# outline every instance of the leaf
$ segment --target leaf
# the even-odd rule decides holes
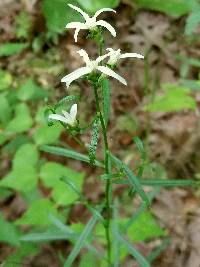
[[[65,27],[67,23],[74,21],[80,21],[80,17],[78,13],[72,12],[72,10],[67,4],[73,3],[72,2],[71,0],[58,0],[54,1],[48,0],[43,0],[42,3],[42,11],[46,20],[46,24],[49,31],[56,33],[60,33],[64,32]],[[73,1],[74,6],[75,4],[76,6],[76,1],[74,0]]]
[[[125,246],[130,255],[132,255],[137,261],[140,265],[142,267],[151,267],[147,260],[145,259],[143,255],[141,255],[139,251],[134,248],[129,242],[120,235],[118,233],[118,238],[121,243]]]
[[[141,155],[142,159],[145,159],[146,158],[146,154],[144,146],[142,140],[138,137],[137,136],[133,138],[134,141],[137,147],[137,148]]]
[[[19,168],[23,168],[25,164],[24,164],[26,160],[26,164],[30,166],[35,166],[39,158],[39,155],[37,149],[35,145],[28,143],[30,144],[25,144],[20,147],[17,151],[14,157],[13,162],[13,168],[15,169]]]
[[[12,245],[12,246],[16,246],[19,245],[19,236],[20,236],[18,231],[16,227],[13,223],[8,222],[4,220],[1,214],[0,215],[0,242],[6,243]]]
[[[33,233],[27,234],[20,238],[21,241],[34,242],[38,243],[39,242],[47,242],[61,240],[69,240],[73,238],[74,238],[74,234],[67,233],[59,230],[55,230],[56,229],[52,230],[47,230],[46,232],[40,233]]]
[[[8,72],[4,71],[0,69],[0,91],[3,90],[8,89],[11,85],[13,80],[11,74]]]
[[[92,128],[92,134],[91,141],[89,149],[89,155],[90,163],[93,165],[95,165],[96,155],[97,146],[98,144],[99,134],[100,120],[98,116],[94,121]]]
[[[111,158],[116,167],[119,171],[123,171],[124,173],[127,177],[129,182],[137,192],[140,196],[142,200],[146,203],[147,206],[149,206],[149,200],[142,187],[140,181],[133,173],[129,168],[129,167],[122,162],[122,161],[115,157],[116,156],[111,155]]]
[[[56,216],[58,216],[57,211],[53,204],[50,200],[44,198],[33,202],[27,211],[23,214],[21,218],[19,218],[16,222],[17,225],[23,225],[42,226],[47,226],[51,224],[50,220],[49,219],[49,214],[53,214]]]
[[[196,183],[195,180],[187,179],[181,180],[183,179],[170,179],[172,180],[164,179],[140,179],[140,183],[145,186],[153,186],[170,187],[187,186],[195,186]],[[114,183],[123,185],[130,184],[130,183],[127,179],[125,180],[121,180],[113,181]]]
[[[84,174],[65,167],[60,164],[51,162],[48,162],[42,166],[40,173],[40,177],[46,187],[52,188],[52,192],[51,194],[53,199],[57,204],[58,205],[65,205],[63,206],[69,205],[75,202],[78,198],[77,193],[75,193],[73,189],[67,186],[66,185],[62,180],[61,182],[61,178],[66,176],[70,178],[73,182],[77,190],[81,192],[84,179]]]
[[[170,0],[166,1],[160,0],[133,0],[131,1],[135,2],[141,7],[157,11],[163,12],[173,17],[179,17],[184,15],[190,12],[192,9],[196,1],[197,0]]]
[[[0,45],[0,56],[10,56],[15,55],[20,53],[29,46],[28,45],[27,43],[5,43]]]
[[[24,134],[23,136],[23,134],[19,135],[21,134],[17,135],[16,137],[12,138],[12,140],[8,143],[5,145],[4,146],[2,150],[3,152],[12,154],[16,152],[16,150],[17,150],[23,145],[30,142],[30,137]]]
[[[97,260],[96,256],[89,252],[81,256],[79,267],[87,267],[96,266],[100,266],[100,262],[98,261]]]
[[[43,146],[39,149],[42,151],[56,155],[58,155],[69,158],[76,159],[76,160],[85,162],[90,163],[89,157],[83,154],[76,152],[72,150],[62,148],[53,146]],[[104,167],[104,165],[100,162],[96,160],[95,161],[95,166],[100,167]]]
[[[8,124],[7,123],[11,118],[11,108],[7,99],[5,95],[4,94],[0,94],[0,122],[4,125]]]
[[[197,26],[200,22],[200,5],[197,5],[197,6],[187,18],[186,23],[185,30],[185,34],[187,35],[191,35],[197,27]]]
[[[10,133],[21,133],[26,131],[31,128],[32,124],[33,124],[33,120],[30,113],[28,106],[24,103],[20,103],[22,104],[18,104],[15,109],[15,117],[11,120],[6,128],[6,131]]]
[[[45,90],[39,86],[30,78],[23,84],[22,85],[19,89],[17,93],[17,96],[19,100],[23,101],[32,100],[43,99],[48,96],[47,92],[43,91]]]
[[[156,97],[154,102],[146,106],[145,110],[152,112],[159,112],[157,111],[164,112],[173,112],[180,111],[184,109],[188,109],[195,110],[196,106],[196,103],[194,98],[188,95],[189,91],[189,89],[181,87],[177,85],[170,84],[166,84],[164,90],[165,90],[165,94],[161,96],[160,95],[156,96]]]
[[[109,124],[108,123],[109,118],[110,114],[110,84],[109,80],[105,78],[106,79],[101,80],[101,90],[102,96],[103,110],[103,114],[105,122],[105,125]]]
[[[36,189],[38,177],[36,169],[34,167],[24,164],[24,166],[13,170],[2,179],[0,181],[0,186],[5,187],[12,188],[10,189],[16,190],[20,192],[26,192],[32,191],[35,187]]]
[[[134,242],[147,241],[152,240],[150,239],[155,238],[165,236],[165,232],[164,231],[159,225],[154,218],[150,212],[143,212],[137,217],[127,231],[127,235],[129,236],[130,240]]]
[[[83,8],[88,11],[92,13],[93,13],[102,8],[109,8],[107,7],[113,8],[117,7],[119,3],[119,0],[88,0],[80,1],[82,0],[77,0],[77,1],[82,7]]]
[[[36,129],[33,135],[33,138],[36,144],[39,145],[45,145],[52,144],[58,141],[59,138],[63,130],[63,129],[62,125],[56,124],[58,125],[52,125],[51,127],[47,125],[43,125],[39,128]]]
[[[80,236],[73,248],[67,259],[64,264],[64,267],[71,267],[75,259],[78,255],[80,251],[84,245],[84,243],[87,239],[88,237],[91,233],[94,227],[97,220],[95,217],[92,217],[86,225],[83,231],[80,235]]]

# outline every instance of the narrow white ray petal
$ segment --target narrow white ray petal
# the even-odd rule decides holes
[[[77,112],[77,104],[73,104],[70,110],[70,115],[73,120],[77,119],[76,118]]]
[[[75,42],[79,41],[78,40],[78,36],[80,29],[81,28],[78,28],[75,30],[74,37]]]
[[[84,18],[85,20],[89,18],[89,15],[82,10],[82,9],[71,4],[68,4],[68,6],[80,13]]]
[[[66,85],[68,88],[70,84],[75,80],[91,72],[91,69],[88,67],[82,67],[78,69],[62,78],[61,81],[62,82],[66,83]]]
[[[97,69],[101,72],[116,79],[125,85],[127,85],[127,83],[125,79],[119,75],[109,68],[104,66],[99,66]]]
[[[87,29],[87,27],[84,23],[78,22],[72,22],[68,23],[65,27],[68,29],[77,29],[75,28],[83,29]]]
[[[99,56],[96,60],[97,63],[99,63],[105,59],[106,58],[110,56],[110,52],[102,56]]]
[[[97,27],[98,26],[101,26],[107,28],[114,37],[116,37],[116,31],[115,30],[110,24],[103,20],[100,20],[96,22]]]
[[[83,49],[80,50],[76,52],[79,54],[82,58],[83,56],[83,59],[87,66],[88,65],[89,65],[91,61],[90,60],[87,52]]]
[[[94,18],[96,18],[103,12],[112,12],[116,13],[116,11],[110,8],[103,8],[99,10],[95,13]]]
[[[66,119],[67,118],[71,115],[69,113],[63,110],[62,111],[62,112]]]
[[[123,59],[124,58],[137,58],[144,59],[144,56],[140,54],[136,53],[125,53],[123,54],[119,57]]]
[[[64,116],[56,114],[51,114],[47,117],[52,120],[56,120],[66,123],[68,123],[68,121]]]

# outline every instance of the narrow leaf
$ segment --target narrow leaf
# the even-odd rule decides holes
[[[187,179],[184,180],[180,179],[173,180],[157,179],[141,179],[140,182],[142,185],[149,186],[156,186],[169,187],[186,186],[194,186],[196,184],[195,180]],[[130,181],[127,179],[122,179],[124,180],[120,180],[114,181],[114,183],[119,184],[124,184],[122,185],[129,184],[130,184]]]
[[[102,80],[101,83],[102,100],[103,104],[103,113],[106,126],[107,124],[109,119],[110,111],[110,84],[109,80],[105,78],[105,79]]]
[[[131,255],[134,257],[141,266],[142,267],[151,267],[151,266],[148,262],[144,257],[144,256],[140,254],[140,252],[133,247],[129,242],[120,235],[118,233],[118,238],[121,243],[125,246],[127,250],[130,254]]]
[[[85,162],[90,163],[90,161],[89,157],[83,154],[76,152],[72,150],[67,149],[54,146],[43,146],[39,149],[42,151],[56,155],[62,156],[65,157],[74,159]],[[95,166],[104,168],[103,167],[105,166],[99,161],[95,160]]]
[[[89,155],[90,163],[93,165],[95,165],[96,153],[99,137],[99,132],[100,120],[98,116],[94,121],[92,129],[92,134],[91,141],[89,149]]]
[[[60,107],[61,106],[65,105],[67,102],[72,102],[70,101],[76,102],[80,100],[80,96],[70,95],[68,96],[67,96],[63,98],[59,101],[58,102],[55,106],[54,108],[56,109]]]
[[[137,192],[140,196],[142,200],[146,203],[147,206],[149,206],[149,200],[142,187],[140,181],[133,173],[129,168],[129,167],[122,162],[122,161],[115,157],[116,156],[111,155],[111,158],[116,167],[119,171],[123,171],[124,173],[127,177],[130,184]]]
[[[84,243],[87,239],[89,235],[90,235],[97,220],[95,217],[92,217],[87,224],[84,229],[76,243],[67,259],[65,262],[64,267],[71,267],[72,265],[72,264],[82,248],[83,248],[84,244]]]

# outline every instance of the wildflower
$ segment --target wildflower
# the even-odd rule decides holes
[[[129,58],[137,58],[144,59],[144,56],[140,54],[136,53],[126,53],[122,54],[121,51],[121,49],[115,50],[111,48],[107,48],[107,51],[109,51],[109,54],[110,58],[107,64],[110,65],[116,65],[116,64],[120,59]]]
[[[85,20],[85,23],[77,22],[72,22],[67,24],[66,27],[66,28],[71,29],[76,29],[75,31],[74,38],[76,43],[77,41],[78,35],[80,30],[84,29],[85,30],[92,30],[96,28],[97,26],[101,26],[107,28],[108,31],[115,37],[116,37],[116,32],[115,30],[110,24],[103,20],[98,20],[97,22],[97,17],[103,12],[107,11],[116,12],[115,10],[108,8],[104,8],[97,11],[93,17],[91,17],[81,9],[71,4],[68,4],[71,8],[75,10],[81,14]]]
[[[109,56],[109,53],[106,54],[97,58],[96,60],[90,60],[88,55],[86,51],[82,49],[77,52],[79,55],[83,57],[83,59],[86,64],[86,66],[84,67],[82,67],[67,75],[61,79],[61,82],[65,82],[67,87],[75,80],[87,74],[97,71],[99,71],[104,74],[112,77],[116,79],[125,85],[127,85],[127,83],[125,79],[116,73],[108,67],[104,66],[99,66],[99,63],[103,61],[105,58]]]
[[[77,120],[76,122],[77,108],[77,104],[73,104],[71,108],[69,113],[63,110],[62,111],[63,115],[54,114],[50,114],[49,117],[49,119],[53,120],[57,120],[65,123],[73,127],[76,124]]]

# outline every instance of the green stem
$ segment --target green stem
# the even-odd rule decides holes
[[[112,214],[112,207],[111,209],[112,201],[111,191],[112,192],[111,182],[109,178],[106,182],[106,223],[105,228],[107,244],[107,254],[109,266],[111,265],[111,241],[110,230]],[[106,174],[110,174],[111,170],[110,169],[110,159],[109,155],[110,155],[107,136],[107,131],[102,113],[100,107],[100,101],[98,93],[98,83],[94,83],[93,85],[96,103],[96,106],[98,114],[99,115],[102,129],[104,142],[104,152],[105,170]]]

